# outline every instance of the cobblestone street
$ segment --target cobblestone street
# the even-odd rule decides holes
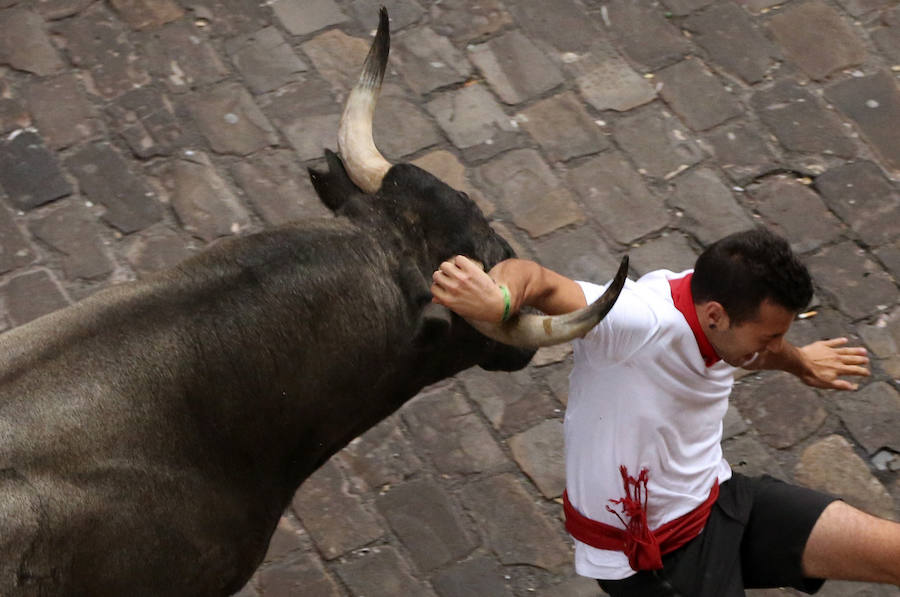
[[[704,247],[722,235],[762,223],[787,236],[814,274],[814,316],[797,322],[788,337],[795,345],[841,335],[869,348],[873,375],[853,394],[812,390],[787,374],[770,372],[740,377],[725,422],[724,450],[735,471],[769,474],[835,493],[872,514],[900,519],[900,3],[890,0],[384,0],[391,18],[393,52],[375,118],[375,140],[389,161],[412,161],[471,195],[518,252],[572,277],[605,283],[624,254],[631,255],[632,278],[657,268],[686,269]],[[223,236],[244,234],[298,219],[331,216],[312,191],[305,168],[323,166],[323,148],[335,149],[341,106],[364,61],[381,3],[371,0],[45,0],[0,0],[0,333],[109,287],[175,264]],[[512,374],[471,370],[427,390],[334,457],[299,489],[274,536],[265,562],[239,596],[594,597],[598,586],[573,574],[573,549],[562,524],[563,424],[572,347],[541,349],[528,369]],[[828,597],[900,597],[898,588],[830,581],[819,594]],[[753,597],[801,594],[792,590],[755,590]]]

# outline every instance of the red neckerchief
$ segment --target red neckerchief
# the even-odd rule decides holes
[[[682,314],[691,328],[706,366],[710,367],[720,360],[720,358],[711,344],[701,326],[695,308],[690,286],[692,273],[680,278],[669,280],[674,305]]]

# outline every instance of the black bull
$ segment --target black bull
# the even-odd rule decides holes
[[[348,442],[396,410],[424,386],[474,365],[494,370],[517,370],[527,365],[534,349],[501,345],[430,302],[430,275],[443,259],[464,253],[489,266],[514,255],[469,198],[409,163],[388,167],[369,192],[335,154],[327,153],[328,173],[310,172],[316,191],[338,218],[287,226],[224,242],[174,268],[139,282],[115,287],[0,336],[0,596],[228,595],[240,589],[261,561],[277,521],[300,483]],[[383,13],[381,31],[366,63],[387,64],[387,18]],[[615,300],[616,289],[607,296],[600,318]],[[353,148],[341,147],[346,163],[352,162]]]

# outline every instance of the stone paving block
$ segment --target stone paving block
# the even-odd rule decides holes
[[[715,3],[715,0],[663,0],[662,3],[669,11],[673,16],[685,16],[700,9]]]
[[[12,98],[4,83],[0,79],[0,135],[19,129],[25,129],[32,125],[31,117],[27,109],[23,106],[21,102]]]
[[[288,43],[275,27],[267,27],[256,32],[231,39],[226,43],[226,51],[252,91],[257,94],[275,90],[286,84],[301,79],[300,73],[308,70],[308,66],[296,55]]]
[[[433,29],[440,35],[450,37],[455,44],[459,45],[488,36],[513,23],[511,16],[500,0],[443,0],[439,3],[432,3],[429,7],[429,13]]]
[[[502,474],[480,479],[465,486],[462,491],[463,499],[479,527],[483,529],[491,549],[504,565],[529,565],[551,571],[560,571],[571,566],[570,549],[560,537],[562,524],[558,521],[550,522],[512,474]]]
[[[558,411],[558,406],[551,397],[536,384],[528,370],[511,373],[487,372],[477,367],[461,373],[458,378],[463,384],[469,396],[478,404],[481,411],[491,424],[503,437],[534,425]]]
[[[72,192],[71,186],[61,171],[55,155],[48,150],[40,136],[30,130],[19,130],[0,140],[0,185],[7,194],[12,205],[19,209],[28,210],[68,195]]]
[[[703,159],[703,151],[690,134],[670,112],[652,107],[633,112],[615,122],[613,126],[614,137],[618,144],[636,162],[640,173],[656,178],[669,179]]]
[[[473,64],[480,69],[488,83],[506,104],[517,104],[540,95],[562,84],[564,79],[556,66],[527,38],[518,31],[510,31],[483,44],[469,46],[468,55]]]
[[[786,176],[776,176],[765,179],[760,185],[749,188],[745,200],[749,206],[760,214],[768,227],[789,240],[794,251],[801,253],[805,253],[838,239],[842,232],[842,227],[839,221],[828,209],[820,196],[806,185],[796,181],[794,177]]]
[[[342,108],[334,99],[327,83],[320,79],[310,78],[304,83],[283,88],[271,97],[260,99],[265,112],[289,142],[296,152],[299,159],[303,161],[322,158],[325,147],[337,150],[337,136]]]
[[[565,161],[572,158],[595,153],[607,149],[610,145],[606,137],[572,92],[567,92],[539,101],[525,109],[517,115],[517,121],[540,145],[542,149],[551,161]]]
[[[77,67],[83,68],[90,77],[85,83],[89,89],[107,99],[111,99],[135,88],[150,83],[151,79],[144,66],[145,62],[131,42],[126,30],[120,21],[102,7],[102,3],[96,3],[90,8],[74,18],[65,20],[55,27],[57,31],[64,41],[69,60]]]
[[[893,276],[895,280],[900,280],[900,238],[888,244],[878,248],[874,251],[876,256]]]
[[[392,56],[397,69],[410,88],[416,93],[422,95],[439,88],[464,82],[471,74],[472,68],[465,55],[451,44],[447,38],[437,35],[430,27],[420,27],[397,35],[396,40],[392,39]]]
[[[599,111],[612,109],[621,112],[627,111],[652,101],[657,96],[653,86],[630,67],[628,63],[617,55],[600,48],[572,65],[576,73],[575,81],[581,96],[592,106]]]
[[[759,91],[752,96],[751,104],[761,119],[786,149],[799,152],[832,154],[847,157],[856,156],[856,147],[847,135],[847,128],[843,126],[836,114],[823,108],[820,103],[805,89],[789,78],[778,81],[772,88]]]
[[[310,554],[297,559],[265,567],[259,574],[259,581],[261,593],[264,597],[294,597],[298,595],[309,595],[317,597],[343,597],[344,594],[335,580],[327,573],[317,557]]]
[[[739,122],[721,127],[710,133],[706,140],[712,148],[711,152],[715,155],[720,166],[730,178],[739,184],[744,184],[777,167],[777,160],[757,127]]]
[[[589,226],[581,226],[574,229],[564,230],[548,236],[535,243],[535,255],[538,261],[553,270],[574,279],[604,284],[610,280],[617,270],[619,259],[615,257],[596,231]]]
[[[29,226],[32,235],[55,252],[59,254],[63,271],[67,279],[97,279],[112,273],[113,266],[103,247],[101,227],[93,216],[83,205],[69,203],[48,213],[43,214]]]
[[[377,4],[386,8],[390,17],[391,31],[398,31],[418,21],[426,12],[416,0],[385,0]],[[377,28],[379,19],[376,7],[370,0],[352,0],[351,5],[356,19],[366,29],[374,32]]]
[[[308,57],[319,74],[329,82],[335,90],[348,91],[354,86],[360,76],[360,70],[368,51],[371,41],[349,36],[338,30],[331,30],[321,34],[301,45],[302,50]]]
[[[379,495],[376,501],[377,508],[406,549],[417,569],[423,572],[429,572],[461,559],[476,548],[477,544],[466,530],[464,521],[442,487],[433,481],[424,479],[407,482]]]
[[[55,77],[33,81],[26,87],[24,96],[30,107],[36,125],[41,135],[53,149],[63,149],[82,141],[95,140],[103,134],[104,126],[99,116],[80,88],[77,77],[71,73],[65,73]]]
[[[751,433],[746,433],[721,442],[724,456],[730,465],[733,471],[748,476],[757,476],[766,474],[788,482],[789,478],[773,455]]]
[[[900,393],[887,382],[875,382],[857,391],[844,395],[838,402],[838,413],[852,436],[871,456],[881,449],[887,448],[900,453]]]
[[[558,584],[539,589],[534,593],[538,597],[607,597],[607,594],[598,588],[596,580],[580,576],[576,576]]]
[[[48,76],[62,71],[65,67],[45,30],[44,20],[37,14],[27,10],[23,7],[0,10],[0,64],[7,64],[16,69],[30,72],[42,76]]]
[[[816,432],[823,424],[827,415],[819,397],[814,390],[794,377],[784,374],[770,374],[746,378],[736,385],[731,398],[732,403],[737,406],[741,414],[759,432],[761,439],[774,448],[781,449],[791,447]]]
[[[279,562],[289,559],[302,558],[304,551],[311,551],[312,545],[308,536],[294,515],[288,510],[280,518],[270,540],[264,559],[264,563]]]
[[[856,31],[847,24],[834,9],[821,0],[813,0],[808,2],[795,3],[773,16],[768,24],[773,36],[784,50],[787,58],[798,65],[811,79],[823,80],[836,71],[862,63],[866,57],[866,50]],[[828,43],[821,42],[828,39]]]
[[[60,19],[74,15],[82,11],[96,0],[39,0],[34,3],[33,8],[42,15],[45,19],[52,20]],[[16,0],[11,0],[11,4],[16,4]],[[8,5],[10,0],[5,0]],[[0,1],[0,5],[4,4]]]
[[[129,235],[129,239],[125,249],[124,255],[138,276],[169,268],[176,265],[193,254],[195,250],[182,235],[160,224],[135,234]]]
[[[173,0],[110,0],[110,3],[122,19],[133,29],[139,30],[158,27],[181,18],[184,14],[183,9]]]
[[[768,9],[784,4],[783,0],[735,0],[736,4],[743,6],[752,13],[757,14],[768,12]]]
[[[561,496],[566,487],[564,453],[564,436],[562,419],[548,419],[533,427],[509,438],[508,443],[515,461],[546,498],[551,499]]]
[[[886,585],[880,584],[845,581],[838,581],[830,580],[825,583],[820,591],[816,593],[819,597],[900,597],[900,589]],[[798,597],[804,594],[797,592]]]
[[[120,231],[127,234],[147,227],[161,219],[162,211],[155,195],[143,179],[131,171],[129,165],[111,146],[104,144],[85,146],[66,160],[66,165],[69,170],[78,180],[81,192],[90,200],[103,206],[106,210],[102,217]]]
[[[197,27],[185,22],[178,22],[147,33],[144,37],[147,51],[147,63],[150,71],[163,82],[172,93],[182,93],[220,81],[228,75],[229,71],[206,35]]]
[[[388,486],[400,483],[422,470],[424,466],[409,438],[403,433],[400,416],[395,414],[352,441],[337,456],[347,472],[348,479],[360,493],[383,489]]]
[[[719,178],[715,172],[707,168],[699,168],[690,171],[675,179],[675,189],[668,201],[669,205],[680,210],[683,214],[676,224],[681,228],[691,233],[705,246],[710,244],[722,237],[732,233],[752,228],[754,223],[734,198],[730,190]]]
[[[193,97],[189,103],[190,110],[196,123],[214,151],[221,153],[230,153],[240,155],[246,155],[270,145],[275,145],[279,140],[273,128],[245,88],[238,83],[226,82]]]
[[[367,550],[365,554],[351,556],[336,566],[337,573],[350,590],[352,595],[365,595],[365,597],[396,597],[402,595],[421,597],[436,597],[435,593],[428,585],[412,576],[407,565],[402,561],[394,548],[389,546],[381,546]]]
[[[195,21],[207,27],[213,32],[227,36],[231,36],[255,31],[271,22],[271,9],[265,3],[249,2],[245,0],[191,0],[189,7],[195,17]]]
[[[440,597],[475,597],[480,596],[503,597],[512,597],[513,594],[504,579],[504,571],[493,559],[483,556],[477,556],[454,565],[443,570],[432,579],[432,584]]]
[[[837,0],[840,5],[851,15],[855,17],[860,17],[872,11],[878,10],[895,4],[894,0]]]
[[[730,403],[723,419],[723,432],[722,439],[725,440],[741,435],[749,429],[749,425],[733,403]]]
[[[685,235],[679,232],[672,232],[642,243],[637,246],[631,245],[627,251],[629,255],[631,268],[641,275],[660,269],[667,269],[674,272],[680,272],[693,267],[697,257],[697,253],[691,246]]]
[[[870,243],[879,244],[900,235],[900,228],[896,225],[900,218],[900,194],[874,163],[866,161],[859,161],[829,169],[815,179],[815,186],[829,207],[856,232]]]
[[[865,139],[881,157],[887,167],[895,171],[900,171],[900,139],[893,127],[900,119],[900,90],[894,77],[884,71],[874,75],[850,79],[827,88],[825,94],[827,99],[833,103],[856,124]]]
[[[780,53],[754,24],[752,20],[743,9],[730,2],[721,2],[700,13],[689,18],[683,23],[683,27],[693,34],[693,41],[706,50],[711,60],[749,84],[760,82],[780,57]]]
[[[523,149],[506,153],[481,167],[478,171],[481,179],[492,194],[498,198],[499,205],[512,214],[512,222],[525,230],[533,237],[538,237],[557,229],[577,222],[583,218],[583,214],[569,190],[565,188],[535,150]]]
[[[46,270],[38,270],[10,278],[5,286],[0,287],[0,298],[4,299],[8,317],[13,326],[22,325],[39,317],[65,307],[69,304],[58,284]]]
[[[319,30],[329,26],[344,22],[348,19],[333,0],[274,0],[271,5],[275,15],[288,32],[294,35],[305,35]]]
[[[651,69],[657,69],[675,62],[691,50],[689,41],[664,17],[664,11],[661,7],[627,0],[613,0],[605,5],[606,11],[603,19],[608,35],[617,42],[626,56],[632,60]]]
[[[882,23],[886,26],[870,31],[870,37],[877,47],[885,56],[889,62],[894,65],[900,63],[900,6],[890,11],[886,11],[882,17]]]
[[[291,507],[325,559],[332,560],[348,552],[373,542],[383,534],[381,523],[362,503],[360,498],[349,491],[349,484],[333,460],[326,463],[303,483],[294,496]]]
[[[823,249],[808,259],[808,267],[817,285],[835,297],[837,307],[853,319],[860,319],[896,302],[897,292],[896,287],[887,274],[860,249],[849,241]]]
[[[572,0],[556,0],[549,2],[542,0],[517,0],[514,4],[513,16],[531,39],[547,42],[562,52],[585,52],[601,33],[578,3]]]
[[[898,518],[892,498],[885,488],[872,474],[867,464],[855,453],[851,444],[841,436],[831,435],[813,443],[803,451],[797,464],[794,469],[794,477],[799,484],[839,496],[849,504],[880,517],[894,519]]]
[[[605,152],[570,170],[566,178],[567,186],[575,190],[605,233],[621,244],[628,244],[641,237],[665,227],[669,219],[669,215],[661,199],[650,193],[642,178],[618,152]]]
[[[309,180],[308,173],[300,168],[293,153],[285,150],[262,152],[234,164],[231,171],[237,184],[243,189],[249,203],[266,222],[272,225],[279,225],[313,218],[330,216],[331,212],[324,205],[316,194]]]
[[[0,274],[30,264],[36,256],[33,250],[13,220],[10,212],[4,207],[0,207]]]
[[[438,471],[442,473],[464,475],[492,470],[506,463],[506,459],[485,425],[456,388],[447,388],[421,395],[406,405],[400,414],[418,443],[430,457]]]
[[[118,132],[126,141],[134,154],[141,158],[170,155],[188,142],[189,138],[179,121],[171,101],[166,95],[150,86],[133,90],[119,97],[107,106],[107,110]]]
[[[473,159],[490,157],[517,145],[516,127],[484,85],[477,82],[459,89],[442,93],[426,104],[427,111],[432,115],[454,146],[462,150]]]
[[[656,77],[662,84],[659,94],[684,121],[693,130],[706,130],[742,114],[743,109],[736,96],[725,88],[719,81],[703,64],[699,59],[686,59],[656,73]]]
[[[393,85],[384,85],[374,118],[373,135],[376,143],[383,155],[390,161],[398,161],[403,157],[439,143],[443,140],[438,129],[417,104],[407,98],[400,87]],[[337,128],[331,133],[336,136]]]
[[[900,354],[900,311],[895,311],[892,315],[880,315],[874,323],[859,325],[858,330],[872,356],[883,358]]]
[[[454,154],[445,150],[435,150],[422,156],[411,163],[429,172],[456,190],[462,191],[470,196],[486,217],[490,218],[496,209],[493,203],[487,200],[479,189],[471,184],[464,166]]]
[[[185,151],[171,164],[171,175],[172,193],[171,203],[185,230],[209,242],[219,237],[236,234],[250,225],[249,214],[215,169],[206,153],[195,151]]]

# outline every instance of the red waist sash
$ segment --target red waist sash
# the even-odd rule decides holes
[[[566,530],[578,540],[598,549],[621,551],[627,555],[631,568],[635,570],[654,570],[663,568],[661,555],[674,551],[696,537],[702,530],[719,493],[719,483],[714,484],[707,499],[694,510],[664,524],[652,531],[648,528],[646,511],[648,470],[643,468],[637,479],[629,476],[623,465],[620,469],[625,487],[625,497],[611,502],[621,505],[627,521],[608,505],[606,509],[615,514],[626,527],[622,529],[588,518],[576,510],[569,501],[567,493],[563,494],[565,521]]]

